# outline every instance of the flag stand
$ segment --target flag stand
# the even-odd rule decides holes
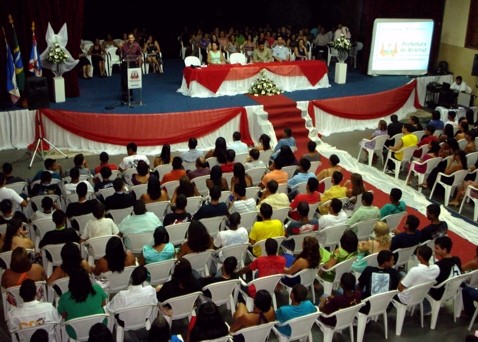
[[[32,148],[34,144],[35,146],[29,166],[30,170],[37,153],[44,161],[44,154],[45,150],[49,150],[50,147],[54,149],[61,154],[66,158],[68,158],[68,156],[60,150],[54,145],[50,142],[44,137],[44,129],[42,121],[42,118],[40,110],[37,110],[35,116],[35,135],[36,143],[30,145]],[[44,143],[48,144],[45,148]]]

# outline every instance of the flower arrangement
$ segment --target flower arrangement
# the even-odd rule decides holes
[[[47,58],[49,62],[53,64],[56,63],[62,63],[68,60],[68,56],[65,51],[58,43],[54,43],[54,45],[50,46]]]
[[[331,46],[337,50],[338,51],[343,51],[348,52],[351,50],[351,46],[352,46],[350,41],[347,37],[346,39],[342,33],[338,38],[331,43]]]
[[[265,70],[261,70],[261,77],[256,80],[251,86],[248,93],[255,96],[268,96],[277,95],[283,93],[283,90],[277,87],[277,85],[271,80],[267,78]]]

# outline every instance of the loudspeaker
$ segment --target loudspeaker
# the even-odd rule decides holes
[[[471,71],[472,76],[478,76],[478,54],[475,54],[472,68],[472,73]]]
[[[25,88],[25,96],[27,100],[28,104],[28,108],[30,109],[49,108],[49,98],[47,78],[45,77],[30,77],[26,79]]]

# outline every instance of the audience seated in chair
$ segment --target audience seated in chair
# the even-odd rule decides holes
[[[3,272],[1,280],[1,286],[4,288],[21,285],[25,279],[30,279],[34,281],[39,281],[46,280],[46,274],[43,268],[40,264],[34,263],[31,262],[28,252],[25,248],[21,247],[16,247],[12,253],[10,267]]]
[[[130,250],[126,250],[121,239],[119,238],[113,237],[108,240],[105,250],[105,255],[99,259],[95,261],[95,266],[93,269],[94,275],[99,275],[108,271],[121,273],[125,267],[135,265],[136,259],[132,252]]]

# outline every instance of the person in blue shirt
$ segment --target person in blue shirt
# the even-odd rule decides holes
[[[311,301],[306,299],[308,294],[307,288],[301,284],[297,284],[293,286],[290,296],[292,304],[283,306],[276,310],[275,315],[276,315],[276,319],[279,323],[283,323],[295,318],[309,314],[317,311],[318,309]],[[289,325],[279,326],[276,328],[282,333],[288,336],[291,334],[291,329]]]
[[[428,125],[431,125],[435,127],[435,130],[443,130],[444,128],[444,123],[441,119],[441,116],[439,111],[435,110],[433,111],[432,112],[432,118],[428,123]]]
[[[402,193],[402,192],[399,188],[392,188],[389,195],[390,203],[385,204],[380,210],[380,214],[381,218],[383,218],[388,215],[403,212],[406,210],[406,205],[404,201],[401,201]]]
[[[314,172],[308,172],[311,166],[311,162],[305,158],[301,158],[298,164],[298,168],[294,176],[288,180],[289,194],[289,199],[292,200],[298,194],[297,188],[298,184],[303,183],[307,183],[310,178],[317,178]]]
[[[290,127],[285,127],[283,133],[284,133],[284,137],[279,140],[277,144],[274,148],[274,151],[272,155],[271,154],[271,159],[275,159],[279,153],[281,148],[281,147],[286,145],[292,148],[296,148],[296,143],[295,139],[292,135],[292,131]]]

